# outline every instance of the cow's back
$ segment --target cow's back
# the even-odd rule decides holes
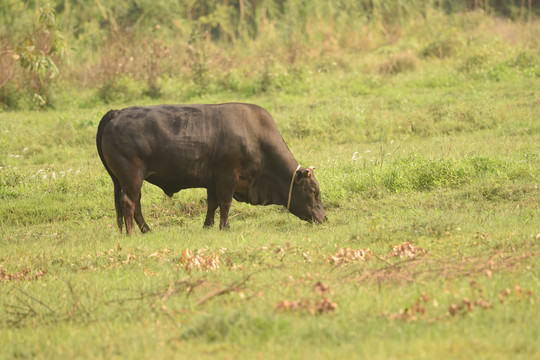
[[[237,167],[253,174],[260,173],[265,143],[279,141],[283,142],[272,118],[267,111],[256,105],[236,103],[210,105],[162,105],[143,107],[131,107],[118,111],[103,132],[103,151],[106,157],[114,161],[114,157],[122,157],[136,164],[140,164],[144,179],[162,188],[166,193],[170,194],[189,187],[207,187],[214,179],[217,171],[226,171],[228,167]]]

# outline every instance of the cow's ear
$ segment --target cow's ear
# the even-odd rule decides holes
[[[305,168],[301,168],[296,171],[296,175],[295,177],[297,182],[301,180],[303,178],[309,177],[310,176],[310,172],[309,169]]]
[[[303,175],[303,169],[300,169],[296,170],[295,176],[295,180],[297,181],[301,179]]]

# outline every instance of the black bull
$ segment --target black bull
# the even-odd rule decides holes
[[[118,226],[121,232],[124,221],[128,235],[132,231],[134,219],[143,233],[149,230],[141,211],[141,187],[144,179],[160,188],[169,196],[185,188],[206,188],[208,208],[204,226],[213,226],[215,210],[220,207],[220,230],[228,225],[228,214],[233,199],[255,205],[283,204],[292,213],[303,220],[321,222],[327,218],[321,200],[319,186],[312,169],[300,166],[286,145],[272,117],[264,108],[249,104],[231,103],[213,105],[165,105],[142,107],[131,107],[120,110],[110,110],[100,121],[96,138],[98,153],[114,184],[114,195]]]

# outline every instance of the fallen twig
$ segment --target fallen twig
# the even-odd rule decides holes
[[[16,290],[27,297],[36,302],[44,307],[52,313],[55,313],[55,311],[50,307],[46,304],[40,300],[27,293],[19,288],[16,288]],[[25,302],[21,299],[31,310],[35,312],[35,311],[29,304]]]
[[[445,262],[441,263],[439,260],[431,258],[413,259],[408,259],[394,263],[393,264],[377,255],[373,254],[377,259],[388,265],[381,268],[375,269],[365,268],[351,272],[346,276],[357,274],[356,282],[360,283],[367,280],[391,280],[402,279],[411,282],[421,282],[418,277],[424,275],[438,276],[445,279],[470,276],[481,273],[486,273],[489,277],[491,272],[496,270],[507,269],[514,267],[522,261],[540,255],[537,253],[533,253],[512,257],[502,257],[502,253],[498,253],[487,258],[475,257],[471,257],[460,259],[454,262]]]
[[[383,258],[382,258],[379,256],[375,254],[372,255],[374,256],[379,260],[385,263],[391,267],[393,267],[396,265],[394,264],[393,264]]]
[[[183,284],[187,283],[187,282],[189,279],[189,277],[187,277],[180,281],[175,283],[174,281],[171,281],[167,290],[163,295],[161,298],[162,301],[165,301],[173,295],[176,291],[176,287]]]
[[[224,288],[218,289],[217,289],[201,298],[196,302],[197,305],[201,305],[215,297],[223,295],[231,292],[236,290],[246,283],[250,278],[252,274],[249,274],[242,280],[232,284]]]

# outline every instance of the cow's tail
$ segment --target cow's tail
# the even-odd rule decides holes
[[[112,172],[105,160],[102,150],[102,138],[104,130],[107,125],[115,116],[118,111],[116,110],[111,110],[105,114],[99,123],[96,138],[96,143],[99,156],[105,168],[109,174],[113,182],[114,188],[114,200],[117,219],[117,224],[121,233],[123,226],[123,215],[121,202],[122,190],[119,182],[115,175]]]

